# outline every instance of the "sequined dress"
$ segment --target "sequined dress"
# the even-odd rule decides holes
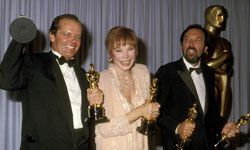
[[[103,90],[104,94],[104,106],[106,115],[110,120],[110,122],[96,125],[95,131],[96,135],[95,140],[96,146],[96,150],[148,150],[148,145],[147,136],[142,135],[136,130],[141,124],[141,119],[139,119],[133,123],[129,125],[129,123],[126,117],[126,113],[130,112],[131,110],[144,103],[148,95],[149,88],[150,82],[150,75],[148,70],[146,66],[141,64],[135,64],[132,70],[132,76],[134,81],[135,87],[135,95],[132,99],[130,104],[122,94],[119,88],[119,83],[117,75],[113,65],[110,65],[109,69],[104,71],[100,73],[99,88]]]

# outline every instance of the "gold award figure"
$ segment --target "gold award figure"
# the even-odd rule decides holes
[[[194,121],[196,118],[198,114],[197,110],[196,109],[197,105],[195,102],[191,108],[189,108],[188,113],[188,119],[185,121],[193,122],[194,122]],[[187,138],[183,139],[181,137],[176,145],[176,149],[179,150],[183,150],[186,145],[191,140]]]
[[[152,135],[156,134],[156,120],[151,118],[143,118],[142,121],[142,126],[137,129],[138,131],[139,132],[145,135]],[[158,89],[157,82],[157,78],[153,78],[150,86],[149,93],[149,102],[156,102],[156,98],[155,100],[157,93],[157,87]]]
[[[90,89],[98,89],[99,75],[99,73],[94,70],[94,66],[95,65],[91,64],[90,63],[89,70],[86,75],[87,75],[87,80],[89,81],[90,85]]]
[[[220,37],[220,32],[225,29],[227,16],[227,12],[225,8],[223,6],[217,5],[213,5],[208,7],[205,11],[205,29],[208,33],[208,50],[206,54],[205,53],[204,58],[207,64],[215,70],[216,74],[216,98],[219,100],[220,104],[220,115],[225,118],[228,119],[231,110],[232,100],[230,82],[231,78],[233,74],[233,55],[231,51],[231,45],[229,41],[225,39]]]
[[[248,122],[248,118],[250,117],[250,113],[249,113],[245,115],[242,115],[235,124],[236,128],[240,128],[242,126],[247,124]],[[219,147],[217,146],[224,141],[227,141],[228,139],[229,138],[225,135],[222,135],[222,139],[221,137],[220,141],[217,142],[214,146],[215,148]]]
[[[93,105],[88,107],[88,118],[89,116],[88,120],[98,122],[104,122],[108,121],[107,117],[105,116],[105,112],[104,107],[100,104],[95,104]],[[90,63],[89,70],[86,74],[88,82],[89,81],[90,85],[89,89],[90,87],[91,90],[100,88],[98,87],[99,77],[99,73],[95,71],[94,66],[95,65],[91,64]]]

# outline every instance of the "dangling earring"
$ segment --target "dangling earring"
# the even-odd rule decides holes
[[[113,59],[112,61],[112,58],[109,58],[108,61],[108,63],[112,63]]]

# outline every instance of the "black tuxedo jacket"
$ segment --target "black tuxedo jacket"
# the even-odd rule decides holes
[[[23,119],[22,124],[22,130],[21,149],[26,150],[70,150],[87,149],[87,145],[89,134],[88,124],[84,120],[87,116],[87,110],[88,102],[86,96],[86,90],[89,85],[84,70],[79,66],[73,66],[82,92],[82,106],[81,111],[83,128],[75,132],[73,125],[73,117],[69,97],[64,79],[56,60],[51,52],[49,53],[23,54],[23,45],[19,44],[13,40],[10,44],[7,50],[0,66],[0,88],[13,91],[18,89],[20,92],[20,99],[22,102]]]
[[[160,115],[157,121],[159,126],[162,131],[162,142],[165,149],[170,150],[174,149],[179,137],[175,132],[177,125],[182,122],[188,118],[188,110],[195,102],[197,105],[198,115],[196,119],[195,118],[196,127],[191,138],[190,137],[191,141],[187,149],[198,150],[205,150],[212,146],[212,140],[215,134],[220,132],[225,122],[219,115],[219,107],[215,98],[215,93],[214,71],[205,64],[201,62],[201,67],[206,89],[206,98],[205,111],[202,110],[196,90],[190,74],[187,69],[182,59],[162,66],[161,65],[156,74],[157,79],[158,77],[159,83],[158,81],[159,86],[157,98],[161,106],[160,111]]]

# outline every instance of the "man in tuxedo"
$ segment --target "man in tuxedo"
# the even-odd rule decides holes
[[[19,98],[22,102],[23,119],[22,124],[22,129],[21,150],[85,150],[88,148],[89,131],[88,123],[84,120],[88,117],[87,112],[88,105],[99,104],[102,102],[102,93],[99,89],[91,90],[88,89],[89,84],[86,78],[86,72],[78,65],[73,63],[75,55],[79,50],[81,43],[83,28],[82,24],[76,15],[69,14],[65,14],[55,17],[51,25],[49,34],[51,47],[49,53],[30,53],[24,52],[24,45],[14,40],[12,40],[0,65],[0,88],[11,91],[19,90],[21,94]]]
[[[215,80],[214,70],[206,65],[205,63],[200,60],[201,55],[207,50],[206,40],[207,42],[207,32],[199,25],[194,24],[187,27],[183,32],[180,39],[182,47],[183,57],[177,61],[166,64],[160,67],[157,72],[156,75],[159,81],[159,88],[157,98],[161,106],[160,111],[160,115],[157,121],[162,131],[162,139],[164,150],[169,150],[176,149],[177,141],[191,139],[183,149],[198,150],[203,149],[201,150],[213,149],[213,137],[218,133],[224,134],[230,138],[235,136],[239,131],[232,122],[228,123],[220,117],[218,103],[215,98],[215,84],[214,80]],[[197,116],[193,121],[188,121],[188,111],[194,104],[196,104]]]

